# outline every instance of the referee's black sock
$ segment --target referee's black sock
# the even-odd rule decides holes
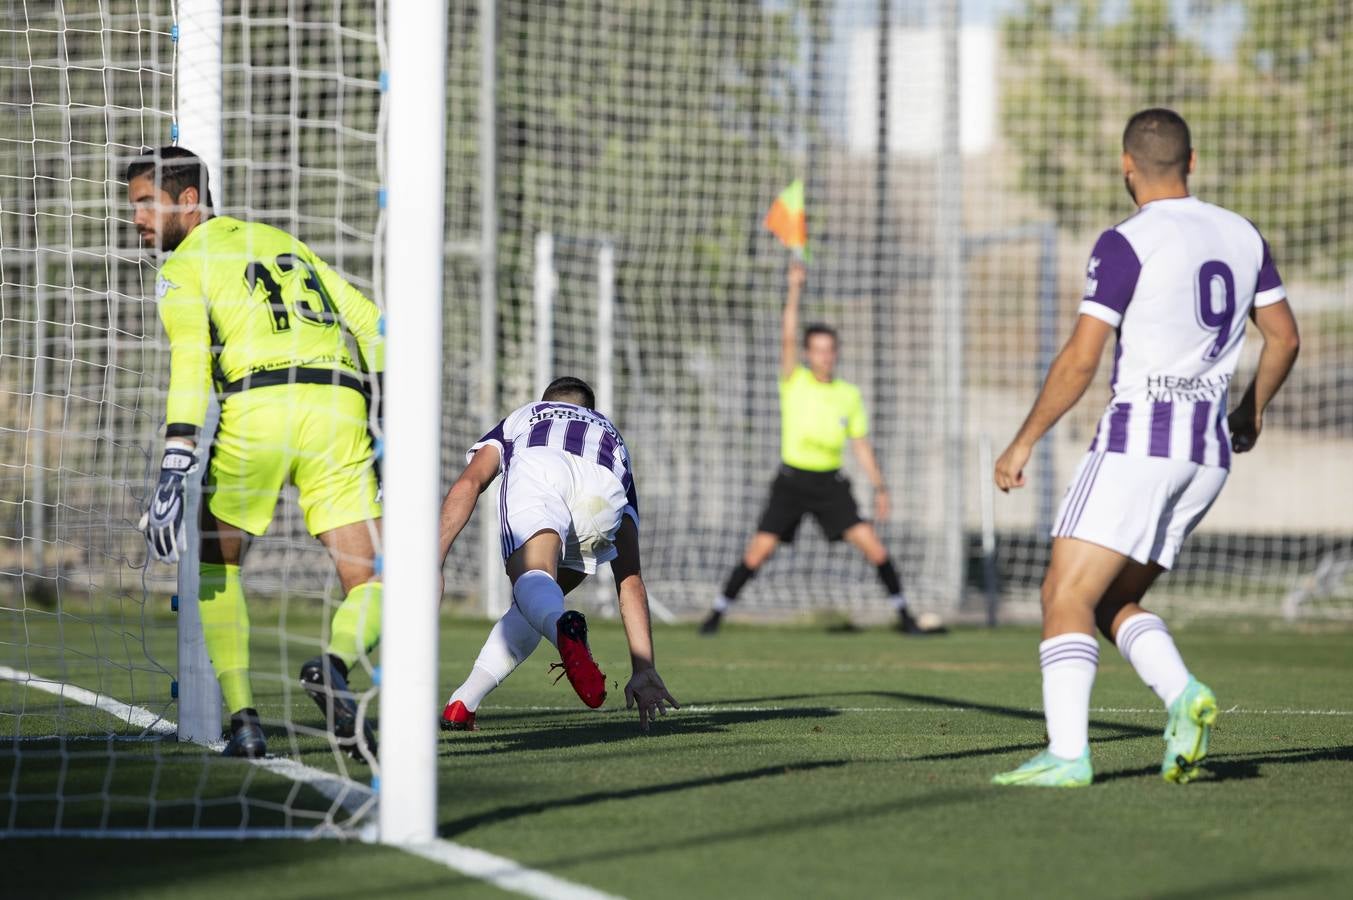
[[[721,596],[715,600],[715,610],[720,613],[724,612],[728,605],[735,601],[738,594],[749,580],[755,575],[756,570],[750,568],[740,561],[728,577],[722,589]]]
[[[901,580],[891,559],[887,558],[877,568],[878,575],[895,607],[899,611],[905,609],[906,603],[902,590]]]

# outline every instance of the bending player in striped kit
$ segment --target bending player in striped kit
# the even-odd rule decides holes
[[[1089,699],[1098,661],[1097,624],[1169,710],[1162,774],[1167,781],[1187,783],[1205,756],[1218,705],[1212,691],[1189,673],[1163,621],[1140,605],[1153,580],[1173,565],[1182,542],[1208,511],[1226,481],[1233,454],[1251,450],[1260,432],[1264,410],[1296,361],[1298,331],[1267,243],[1248,219],[1190,196],[1186,180],[1196,163],[1186,122],[1169,109],[1147,109],[1131,117],[1124,132],[1122,162],[1125,184],[1140,211],[1100,236],[1089,260],[1086,287],[1074,332],[1053,364],[1030,415],[995,467],[995,481],[1004,492],[1025,485],[1023,470],[1037,441],[1078,401],[1092,380],[1110,333],[1117,339],[1110,403],[1064,499],[1053,532],[1052,558],[1042,586],[1043,636],[1040,653],[1049,748],[1019,768],[994,778],[1001,785],[1082,786],[1093,781],[1088,744]],[[1255,376],[1236,409],[1227,416],[1229,388],[1241,352],[1248,316],[1254,320],[1265,340]]]
[[[443,562],[483,492],[501,472],[499,507],[503,559],[513,586],[513,603],[492,629],[466,681],[451,696],[440,719],[443,730],[474,730],[477,706],[546,638],[559,650],[563,672],[587,707],[598,708],[606,699],[605,678],[590,655],[585,617],[578,611],[565,609],[565,596],[601,563],[611,562],[634,672],[624,691],[628,708],[637,705],[641,729],[646,730],[653,715],[678,706],[655,669],[647,594],[640,571],[637,498],[628,450],[616,427],[596,409],[592,389],[578,378],[562,377],[549,384],[540,401],[519,407],[468,450],[466,468],[448,494],[442,509],[440,535]]]

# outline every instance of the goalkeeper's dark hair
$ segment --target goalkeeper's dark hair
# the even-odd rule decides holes
[[[127,164],[125,181],[129,183],[134,179],[149,174],[155,179],[157,186],[169,193],[176,201],[189,186],[199,190],[199,203],[206,208],[213,208],[207,165],[195,154],[184,147],[170,145],[158,148],[146,148]]]
[[[553,380],[546,388],[542,395],[542,401],[556,401],[574,404],[589,409],[595,409],[595,395],[591,387],[585,382],[578,378],[571,376],[563,376]]]
[[[839,339],[837,331],[830,326],[823,323],[811,323],[804,328],[802,345],[806,349],[809,345],[811,338],[816,335],[824,335],[828,336],[832,339],[834,346],[839,346]]]
[[[1150,108],[1136,113],[1129,119],[1123,134],[1123,149],[1133,160],[1143,176],[1148,178],[1177,177],[1185,180],[1189,173],[1189,162],[1192,152],[1190,131],[1184,119],[1174,111],[1163,108]]]

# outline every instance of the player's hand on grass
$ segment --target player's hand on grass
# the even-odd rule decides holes
[[[177,562],[183,541],[183,522],[185,499],[185,478],[197,470],[197,457],[192,449],[176,445],[166,447],[162,459],[159,479],[148,509],[140,521],[139,527],[147,539],[151,555],[161,562]]]
[[[626,709],[633,709],[637,704],[640,727],[644,732],[648,731],[649,723],[658,715],[666,715],[665,704],[675,709],[681,707],[677,700],[669,693],[655,668],[647,668],[635,671],[625,688]]]
[[[1245,453],[1252,449],[1255,445],[1262,428],[1262,420],[1255,412],[1253,403],[1247,397],[1228,417],[1228,424],[1231,437],[1232,449],[1237,453]]]
[[[1031,454],[1031,448],[1013,442],[1001,455],[996,462],[994,476],[997,487],[1004,492],[1008,493],[1011,488],[1024,487],[1026,480],[1023,471]]]

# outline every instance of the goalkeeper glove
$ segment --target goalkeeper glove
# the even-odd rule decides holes
[[[165,446],[158,483],[149,507],[138,525],[147,540],[151,554],[155,559],[165,562],[177,562],[183,540],[183,521],[185,502],[185,477],[197,470],[197,458],[194,450],[179,444]]]

